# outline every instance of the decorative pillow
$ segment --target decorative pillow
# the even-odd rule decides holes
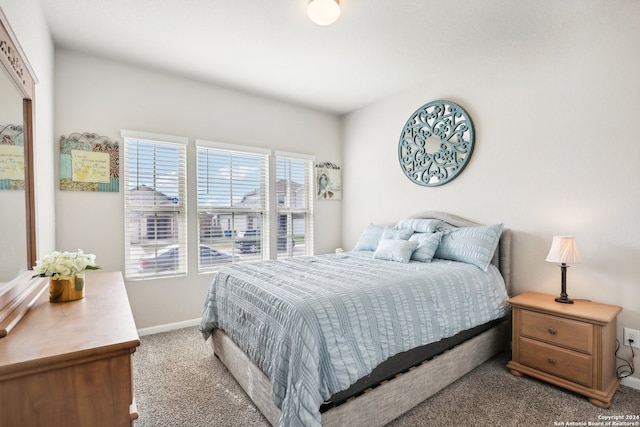
[[[381,239],[404,240],[408,240],[414,234],[413,230],[409,229],[396,229],[388,228],[383,231]]]
[[[436,226],[435,232],[441,232],[452,231],[458,229],[458,227],[456,227],[447,223],[443,222],[438,223]]]
[[[379,225],[370,224],[365,230],[360,237],[353,250],[356,251],[375,251],[377,247],[383,233],[388,227]]]
[[[419,242],[404,240],[381,239],[375,252],[373,258],[378,259],[407,263],[410,261],[412,253],[416,248]]]
[[[503,227],[502,223],[493,225],[477,227],[464,227],[449,231],[445,231],[435,254],[436,258],[458,261],[469,263],[477,266],[484,271],[487,271],[499,242]]]
[[[437,232],[435,233],[414,233],[409,239],[409,241],[415,241],[419,244],[412,254],[411,259],[422,262],[431,262],[440,243],[443,233]]]
[[[409,229],[415,232],[424,233],[432,233],[436,231],[436,227],[442,222],[436,219],[412,218],[403,218],[405,219],[400,219],[394,228],[399,229]]]

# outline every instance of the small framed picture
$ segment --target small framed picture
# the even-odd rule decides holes
[[[316,164],[316,199],[337,200],[341,200],[342,196],[341,179],[341,174],[340,167],[330,162],[324,162]]]

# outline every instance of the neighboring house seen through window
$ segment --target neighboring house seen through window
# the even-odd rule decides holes
[[[197,155],[198,198],[197,202],[200,255],[199,264],[199,271],[207,271],[216,270],[224,264],[253,260],[270,259],[269,234],[269,150],[258,149],[198,140],[196,141]]]
[[[309,156],[227,144],[196,140],[197,232],[197,263],[199,272],[216,271],[224,265],[247,261],[276,259],[313,254],[313,158]],[[124,147],[125,253],[125,278],[130,279],[146,279],[187,274],[187,138],[176,137],[123,130]]]
[[[122,130],[124,141],[124,173],[125,275],[126,279],[143,279],[187,274],[186,195],[186,152],[187,138],[169,136]]]
[[[277,255],[278,259],[296,256],[313,255],[313,249],[313,161],[311,157],[290,153],[276,152],[276,182],[277,204],[276,210],[278,219],[277,244],[278,248]]]

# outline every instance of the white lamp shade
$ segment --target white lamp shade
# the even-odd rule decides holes
[[[546,258],[546,262],[565,263],[576,263],[581,261],[581,258],[578,252],[574,237],[568,236],[554,236],[550,250]]]
[[[341,13],[341,10],[337,0],[311,0],[307,8],[307,13],[311,21],[319,25],[329,25],[335,22],[339,17]]]

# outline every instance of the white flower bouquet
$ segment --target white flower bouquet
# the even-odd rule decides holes
[[[68,280],[75,275],[86,270],[96,270],[101,268],[95,265],[95,260],[96,256],[93,254],[86,254],[80,249],[76,252],[63,252],[55,251],[39,260],[37,260],[34,269],[35,275],[32,277],[50,277],[55,280]]]

